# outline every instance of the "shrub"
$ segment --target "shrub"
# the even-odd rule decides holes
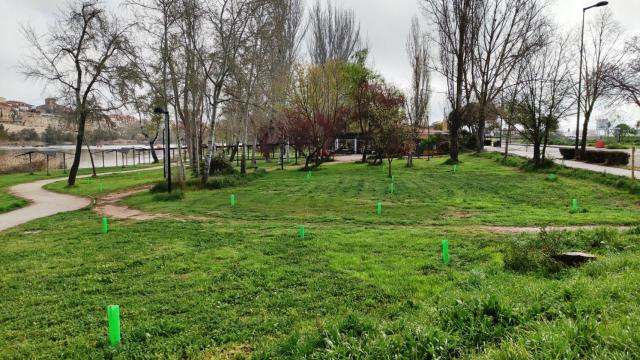
[[[228,175],[237,173],[232,164],[222,155],[218,155],[220,156],[213,157],[211,161],[210,168],[210,175]]]
[[[581,160],[591,163],[603,163],[607,165],[627,165],[629,162],[630,156],[627,152],[619,151],[590,150],[589,150],[587,150]],[[560,153],[564,159],[575,159],[575,148],[560,148]]]
[[[568,160],[576,158],[575,157],[575,148],[559,148],[559,150],[563,158],[564,159]]]
[[[153,195],[153,200],[156,201],[168,202],[169,201],[175,201],[182,200],[184,197],[184,192],[180,189],[179,188],[174,190],[173,189],[171,193],[163,192],[165,193],[157,193]]]

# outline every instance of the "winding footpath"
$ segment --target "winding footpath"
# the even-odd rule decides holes
[[[57,178],[48,179],[11,186],[8,190],[9,194],[25,199],[31,203],[25,207],[2,214],[0,214],[0,231],[8,229],[28,222],[34,220],[65,212],[69,212],[81,209],[91,205],[92,199],[73,195],[57,193],[42,188],[49,184],[66,180],[66,176]],[[109,175],[162,169],[162,166],[140,169],[98,174],[98,176],[105,176]],[[86,178],[91,177],[91,175],[83,175],[76,178]]]

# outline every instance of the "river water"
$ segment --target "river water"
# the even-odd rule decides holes
[[[75,149],[75,145],[59,145],[55,146],[45,146],[41,147],[33,146],[0,146],[0,173],[28,171],[29,167],[29,156],[19,156],[32,151],[38,151],[57,152],[49,156],[49,165],[50,169],[62,169],[63,167],[70,168],[72,162]],[[146,164],[153,161],[148,145],[101,145],[99,146],[92,146],[91,149],[96,167],[129,166],[140,164]],[[32,156],[32,166],[38,170],[43,170],[46,166],[46,155],[34,153]],[[80,168],[91,168],[91,162],[88,150],[84,147],[81,154]],[[162,148],[156,147],[156,154],[161,161],[163,158],[163,153]]]

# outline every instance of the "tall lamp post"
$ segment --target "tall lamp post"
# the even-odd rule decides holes
[[[608,1],[600,1],[594,5],[587,7],[583,8],[582,24],[581,33],[581,39],[579,75],[578,100],[577,122],[576,125],[575,152],[575,157],[578,158],[579,139],[580,131],[581,103],[582,101],[582,91],[581,87],[582,75],[583,62],[584,46],[584,34],[585,14],[587,10],[598,7],[602,7],[608,5]]]
[[[164,114],[165,120],[165,130],[164,134],[165,142],[165,146],[164,148],[165,154],[164,158],[168,192],[171,193],[172,189],[171,170],[171,164],[170,141],[170,132],[169,111],[161,107],[157,107],[154,109],[154,113],[159,114]]]

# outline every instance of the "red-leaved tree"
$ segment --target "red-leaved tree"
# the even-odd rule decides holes
[[[293,141],[298,150],[305,149],[305,169],[309,170],[312,159],[317,159],[315,165],[320,165],[323,150],[327,148],[347,126],[351,110],[346,106],[345,101],[346,86],[341,64],[337,62],[330,62],[325,64],[306,67],[299,67],[295,70],[288,108],[285,112],[287,134]]]
[[[405,101],[404,95],[400,91],[393,87],[383,83],[370,86],[372,97],[372,102],[370,111],[371,117],[371,144],[379,159],[386,158],[388,163],[388,176],[392,177],[392,162],[395,157],[406,155],[412,151],[414,145],[412,127],[406,123],[406,118],[403,109]]]

